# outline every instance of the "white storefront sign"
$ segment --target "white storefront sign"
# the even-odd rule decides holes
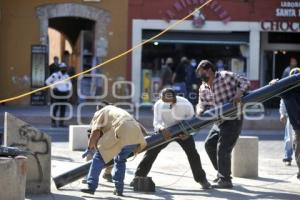
[[[300,2],[298,1],[281,1],[280,7],[275,10],[275,16],[278,17],[300,17]]]

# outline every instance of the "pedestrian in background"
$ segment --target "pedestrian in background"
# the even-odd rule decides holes
[[[180,60],[180,62],[177,67],[174,74],[173,75],[172,80],[173,84],[172,88],[176,91],[177,94],[181,96],[186,97],[187,93],[187,89],[186,80],[187,74],[186,72],[188,67],[190,67],[190,64],[188,59],[186,58],[188,57],[182,57]]]
[[[284,102],[281,98],[279,111],[280,113],[280,122],[284,124],[285,124],[285,128],[284,145],[284,156],[283,161],[287,166],[291,166],[293,151],[293,142],[294,134],[295,134],[289,120],[285,105],[284,106]]]
[[[161,66],[163,67],[161,69],[160,80],[159,91],[160,91],[165,88],[170,88],[172,85],[172,68],[171,68],[174,63],[173,64],[173,59],[170,57],[169,56],[166,60],[165,64]]]
[[[50,65],[49,66],[49,75],[53,75],[52,74],[59,71],[60,69],[59,63],[59,59],[56,55],[53,59],[53,63]]]
[[[292,157],[293,153],[293,132],[294,132],[291,126],[287,111],[283,100],[281,98],[280,105],[280,110],[279,108],[280,116],[280,121],[285,124],[284,146],[284,156],[283,161],[287,166],[291,166]],[[294,57],[292,57],[291,56],[289,65],[285,68],[283,74],[282,73],[282,78],[288,77],[291,70],[297,67],[297,59]]]
[[[65,127],[64,121],[65,121],[64,117],[65,119],[66,104],[67,104],[72,92],[72,84],[70,80],[64,80],[69,78],[69,76],[67,73],[67,67],[65,63],[61,63],[60,65],[60,69],[59,71],[54,73],[48,77],[46,81],[45,81],[47,85],[50,85],[54,84],[56,85],[51,86],[51,106],[54,104],[51,115],[51,124],[52,128],[57,126],[57,121],[59,122],[58,125],[61,127]],[[59,118],[57,118],[57,114],[58,110],[60,113]]]
[[[199,78],[197,78],[195,70],[196,70],[197,64],[196,60],[195,59],[191,59],[190,62],[190,64],[186,66],[186,82],[187,94],[187,98],[192,104],[194,106],[197,104],[198,100],[198,90],[200,83],[199,85],[200,81]]]
[[[290,61],[289,65],[285,68],[281,78],[283,78],[288,77],[290,72],[292,69],[297,67],[298,65],[297,59],[295,57],[291,57],[290,60]]]

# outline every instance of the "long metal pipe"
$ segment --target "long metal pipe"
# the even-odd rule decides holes
[[[198,134],[195,131],[207,126],[211,125],[220,119],[222,116],[229,117],[237,113],[237,108],[231,103],[227,103],[221,106],[211,109],[205,112],[199,117],[194,117],[189,120],[184,120],[177,124],[167,128],[172,136],[172,140],[176,139],[180,133]],[[253,102],[264,102],[272,98],[290,90],[294,88],[300,86],[300,75],[295,75],[297,76],[288,77],[280,80],[276,83],[272,85],[268,85],[253,91],[248,94],[242,98],[242,104]],[[55,184],[57,188],[62,187],[83,177],[88,173],[91,162],[90,161],[74,169],[57,176],[53,178]],[[155,134],[145,138],[147,142],[147,147],[142,151],[161,145],[166,142],[171,141],[166,141],[161,134]],[[111,162],[105,166],[113,164]],[[211,113],[219,113],[213,115]]]

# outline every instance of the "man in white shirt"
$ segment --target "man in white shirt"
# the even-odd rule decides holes
[[[170,134],[166,128],[167,128],[183,120],[189,119],[194,116],[194,109],[191,103],[186,99],[182,97],[176,95],[175,91],[170,88],[166,88],[162,90],[160,100],[157,101],[154,106],[154,119],[153,124],[155,131],[159,132],[163,135],[166,140],[171,139]],[[205,172],[202,168],[200,157],[197,151],[195,146],[195,142],[192,136],[184,137],[183,136],[179,139],[175,140],[182,148],[185,152],[188,158],[193,175],[195,181],[199,183],[203,189],[209,189],[211,186],[209,182],[207,181]],[[168,142],[155,148],[151,149],[146,152],[135,173],[135,177],[146,177],[150,170],[154,162],[160,151],[166,147],[170,143]],[[130,185],[133,186],[134,182],[133,180]]]
[[[69,78],[69,76],[67,73],[67,67],[65,63],[61,63],[59,67],[60,67],[60,71],[56,72],[52,74],[47,78],[46,83],[48,86],[61,80],[62,82],[56,84],[51,87],[51,104],[55,103],[55,104],[52,110],[51,117],[51,125],[52,127],[56,127],[56,122],[57,118],[56,115],[58,110],[60,110],[59,123],[60,128],[65,126],[63,122],[64,120],[65,114],[66,104],[71,96],[72,88],[72,84],[70,80],[68,80],[62,81],[63,80]]]

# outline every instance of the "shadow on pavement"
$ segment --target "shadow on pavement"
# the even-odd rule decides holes
[[[63,161],[74,162],[74,159],[69,158],[71,157],[56,156],[51,156],[51,159],[54,160],[59,161]]]
[[[182,195],[182,198],[186,196],[199,196],[199,198],[204,197],[210,198],[213,197],[222,199],[241,200],[267,199],[279,199],[283,200],[300,199],[300,195],[298,194],[294,194],[286,192],[288,191],[281,192],[275,191],[273,190],[269,192],[258,191],[254,189],[255,190],[250,190],[243,187],[244,186],[237,185],[232,189],[231,190],[225,189],[220,189],[200,190],[202,189],[196,190],[184,190],[176,189],[164,188],[164,189],[161,187],[157,188],[157,192],[159,193],[159,197],[163,197],[166,199],[175,199],[174,196],[178,196],[175,198],[177,198]],[[171,192],[164,191],[167,190]]]
[[[86,198],[77,197],[68,195],[60,194],[56,194],[50,193],[52,194],[42,195],[32,195],[26,196],[26,200],[28,198],[32,200],[44,199],[55,200],[83,200]]]

